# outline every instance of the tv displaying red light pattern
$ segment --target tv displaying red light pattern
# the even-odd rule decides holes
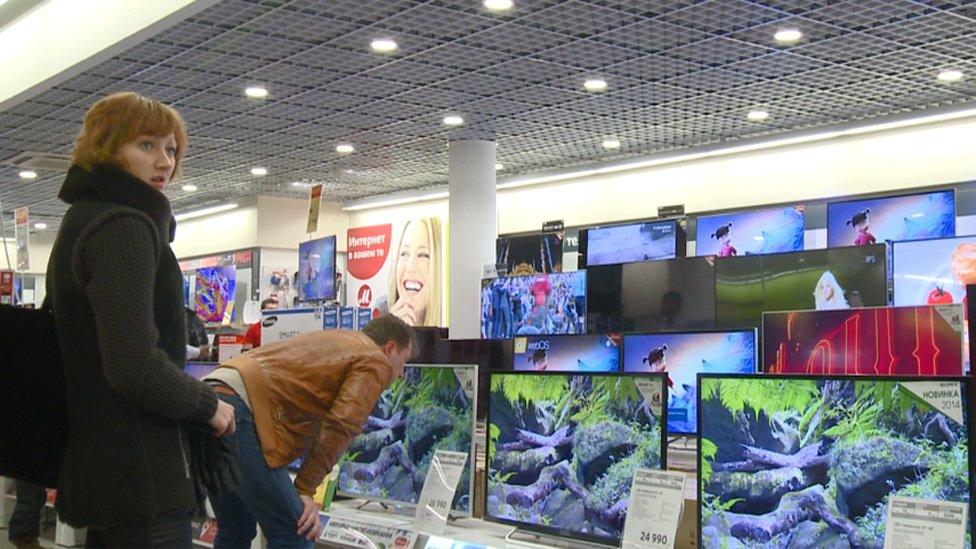
[[[880,375],[910,375],[933,376],[961,375],[963,367],[962,345],[964,316],[962,306],[954,305],[887,307],[840,310],[775,312],[763,314],[763,368],[765,372],[781,374]]]

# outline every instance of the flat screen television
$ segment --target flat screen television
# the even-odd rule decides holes
[[[580,539],[616,544],[621,536],[633,477],[637,468],[665,469],[666,463],[666,414],[667,386],[664,374],[575,374],[527,372],[508,373],[492,372],[490,376],[485,518],[535,531]]]
[[[197,379],[202,379],[211,373],[215,369],[217,368],[218,364],[213,362],[191,362],[187,361],[184,370],[188,375]]]
[[[587,307],[585,270],[565,273],[545,274],[487,279],[482,280],[481,305],[481,337],[488,339],[503,339],[521,335],[585,334]]]
[[[963,378],[917,378],[816,376],[740,376],[725,374],[702,374],[699,378],[701,409],[699,416],[699,547],[791,547],[793,543],[814,547],[883,547],[886,528],[886,509],[890,496],[970,503],[974,496],[970,473],[975,465],[970,450],[969,383]],[[945,396],[948,408],[930,396]],[[972,532],[972,511],[967,529]]]
[[[884,243],[869,246],[837,248],[778,254],[718,259],[716,263],[716,310],[718,325],[724,327],[760,327],[764,311],[837,309],[888,305],[888,293],[886,267],[886,249]]]
[[[477,390],[477,365],[408,365],[403,378],[396,380],[380,397],[368,419],[361,435],[356,437],[340,461],[338,492],[342,495],[410,506],[417,504],[435,450],[446,450],[469,453],[468,459],[452,503],[452,510],[462,515],[470,515],[471,506],[474,460],[473,432]]]
[[[696,255],[701,256],[714,255],[720,257],[731,257],[741,255],[752,255],[800,251],[804,249],[804,226],[805,216],[801,206],[767,209],[697,217]]]
[[[336,298],[335,278],[336,264],[336,238],[335,235],[299,243],[299,258],[298,285],[299,301],[306,302],[334,299]]]
[[[828,247],[859,245],[867,245],[875,242],[917,240],[955,236],[955,191],[951,189],[925,193],[827,203],[827,227]]]
[[[876,375],[961,375],[963,371],[963,352],[964,312],[961,305],[944,305],[865,308],[844,310],[769,312],[763,314],[763,370],[770,373]]]
[[[223,322],[226,314],[233,312],[233,305],[236,293],[236,267],[231,265],[216,267],[209,267],[197,269],[195,277],[195,291],[194,308],[196,312],[205,322],[216,323]]]
[[[503,237],[496,238],[496,263],[507,266],[509,276],[543,273],[557,273],[562,271],[563,239],[563,233],[541,233],[532,235]]]
[[[513,342],[513,369],[517,371],[607,372],[620,372],[620,351],[619,340],[607,335],[560,335],[558,336],[538,336],[516,337]]]
[[[715,327],[715,257],[699,257],[647,262],[601,266],[588,268],[586,284],[588,304],[587,317],[587,333],[645,332],[668,330],[708,329]]]
[[[685,256],[686,243],[684,232],[677,220],[669,219],[622,225],[587,229],[581,244],[581,253],[585,258],[585,267],[666,259]]]
[[[697,373],[756,373],[758,364],[757,351],[757,335],[755,329],[730,331],[709,331],[642,334],[624,334],[623,339],[624,372],[665,372],[668,376],[669,385],[668,400],[668,433],[675,435],[695,435],[697,431]]]

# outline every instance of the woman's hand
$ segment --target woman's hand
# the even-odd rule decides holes
[[[213,416],[209,421],[210,426],[213,427],[213,432],[214,436],[220,437],[234,433],[236,428],[233,406],[219,399],[218,398],[217,408]]]

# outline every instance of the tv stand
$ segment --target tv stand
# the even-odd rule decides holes
[[[514,545],[542,549],[549,549],[554,547],[563,548],[570,548],[585,547],[593,549],[604,549],[617,546],[609,543],[605,544],[585,540],[565,538],[553,535],[539,533],[522,529],[514,526],[511,531],[504,537],[506,542]],[[524,539],[525,538],[531,538],[531,541]]]

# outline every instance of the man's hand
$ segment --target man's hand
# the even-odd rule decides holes
[[[220,437],[234,433],[236,426],[234,415],[234,410],[233,406],[218,398],[217,407],[213,417],[209,420],[209,424],[213,429],[214,436]]]
[[[322,528],[319,513],[319,509],[312,497],[304,495],[299,495],[303,505],[302,513],[298,521],[298,534],[304,536],[307,540],[312,541],[316,540],[320,533]]]

